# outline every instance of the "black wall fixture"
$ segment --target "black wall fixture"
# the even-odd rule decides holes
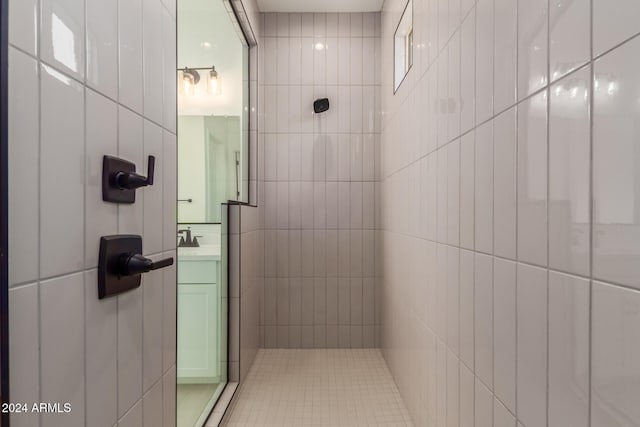
[[[168,258],[155,262],[142,256],[142,237],[135,235],[115,235],[102,237],[100,242],[98,276],[99,299],[117,295],[141,286],[141,274],[154,270],[171,266],[174,262],[173,258]]]
[[[315,101],[314,102],[314,112],[317,113],[321,113],[325,112],[330,109],[330,104],[328,98],[322,98]]]
[[[102,187],[103,201],[107,202],[129,204],[135,203],[135,197],[136,189],[154,184],[155,156],[148,156],[148,176],[146,177],[136,173],[136,167],[134,163],[115,157],[104,155],[103,160]]]

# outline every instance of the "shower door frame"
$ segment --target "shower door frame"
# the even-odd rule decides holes
[[[8,0],[0,0],[0,403],[9,403],[9,356],[8,275],[8,124]],[[3,411],[0,415],[0,426],[9,427],[9,414]]]

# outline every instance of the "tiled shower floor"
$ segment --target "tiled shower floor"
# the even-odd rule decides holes
[[[232,426],[377,426],[412,426],[408,413],[380,351],[376,349],[345,350],[341,349],[308,350],[260,349],[232,410],[227,425]]]

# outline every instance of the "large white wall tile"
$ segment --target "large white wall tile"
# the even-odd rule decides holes
[[[583,65],[589,61],[591,56],[589,39],[591,35],[591,10],[589,1],[583,0],[565,4],[560,0],[550,0],[549,5],[550,12],[549,21],[551,25],[549,32],[549,40],[550,78],[552,82]],[[615,31],[613,26],[607,31]],[[604,19],[601,15],[598,19]]]
[[[175,424],[176,416],[176,371],[174,366],[165,373],[165,374],[162,380],[163,384],[162,390],[163,390],[163,420],[162,427],[171,427]]]
[[[10,371],[9,371],[11,398],[13,402],[38,402],[40,393],[39,342],[40,320],[38,314],[38,284],[31,284],[9,290],[9,304],[11,308],[9,315],[9,325],[10,329],[9,344]],[[11,426],[27,427],[39,424],[39,414],[30,412],[24,413],[15,413],[11,415]]]
[[[516,419],[514,416],[498,399],[494,398],[494,410],[493,427],[516,427]]]
[[[494,355],[494,393],[511,412],[515,413],[516,407],[516,263],[495,258],[494,262],[493,317]]]
[[[492,1],[488,0],[478,0],[476,7],[476,53],[475,51],[476,77],[475,85],[476,91],[476,124],[482,123],[491,117],[494,111],[493,104],[494,50],[494,5]]]
[[[475,257],[473,252],[465,250],[461,250],[460,255],[460,334],[460,357],[463,362],[469,369],[474,369],[475,353],[475,297],[474,293],[475,273]]]
[[[176,341],[177,327],[175,319],[177,300],[176,266],[175,265],[164,269],[163,286],[163,306],[162,329],[162,350],[163,372],[165,372],[176,364]],[[171,257],[176,259],[176,250],[163,253],[163,258]]]
[[[9,6],[9,42],[13,45],[35,56],[37,54],[38,40],[38,34],[37,30],[39,10],[39,5],[37,0],[11,0]]]
[[[593,0],[593,47],[594,55],[599,55],[640,32],[637,22],[640,15],[640,4],[632,0],[619,0],[614,3],[609,2],[605,0]]]
[[[475,226],[474,228],[475,219],[475,133],[471,132],[462,137],[460,145],[460,229],[460,246],[472,250],[475,246]]]
[[[475,372],[477,376],[484,384],[492,389],[494,373],[493,368],[494,348],[493,323],[494,293],[493,260],[491,256],[477,254],[475,258],[474,315],[475,320],[474,324],[475,348]]]
[[[637,189],[638,183],[638,151],[636,147],[637,133],[635,126],[639,112],[638,103],[634,101],[640,91],[640,86],[635,78],[640,68],[640,63],[634,55],[640,48],[640,40],[634,40],[608,54],[596,62],[594,70],[598,83],[598,87],[594,95],[593,128],[593,206],[594,210],[593,227],[593,274],[595,278],[636,287],[640,287],[639,239],[640,225],[636,212],[635,204],[638,199]]]
[[[118,296],[117,335],[117,347],[118,353],[117,357],[118,399],[118,416],[122,417],[142,398],[143,359],[143,306],[142,289],[140,288]]]
[[[14,48],[9,49],[9,105],[8,118],[11,125],[8,131],[9,139],[20,143],[10,144],[8,151],[9,158],[8,162],[11,179],[9,183],[9,243],[11,250],[9,257],[9,285],[37,280],[38,276],[39,243],[38,228],[39,190],[38,170],[39,150],[39,126],[33,124],[39,121],[38,68],[37,62]]]
[[[456,32],[452,37],[449,43],[448,50],[448,97],[449,101],[447,122],[448,126],[447,140],[450,141],[456,138],[460,135],[460,112],[461,76],[461,39],[460,32]]]
[[[164,127],[172,133],[176,134],[176,99],[177,95],[176,84],[176,33],[175,6],[173,12],[164,10],[162,12],[162,45],[163,77],[163,93],[162,97],[163,111],[163,119]],[[166,0],[170,2],[173,0]]]
[[[446,418],[448,426],[458,426],[460,417],[460,362],[457,356],[453,352],[449,351],[447,355],[447,377],[446,386],[447,390],[446,403]]]
[[[159,380],[144,396],[143,401],[143,427],[160,427],[163,423],[163,381]]]
[[[456,246],[460,245],[460,184],[461,180],[460,159],[461,152],[460,145],[460,140],[455,140],[448,145],[447,150],[447,242],[448,244]]]
[[[118,27],[117,0],[87,0],[86,5],[86,45],[87,64],[86,79],[88,85],[112,99],[117,99],[118,95]]]
[[[141,114],[143,110],[144,78],[143,56],[141,53],[143,49],[143,27],[142,23],[143,13],[142,0],[118,0],[118,29],[119,51],[119,102]]]
[[[460,367],[460,408],[459,421],[461,427],[469,427],[474,426],[475,415],[474,412],[475,407],[474,403],[475,397],[475,378],[471,370],[463,364]]]
[[[143,427],[143,402],[139,401],[120,419],[119,418],[118,427]]]
[[[517,30],[517,0],[494,0],[494,23],[495,27],[494,34],[494,113],[498,113],[514,104],[516,99],[517,52],[518,45]]]
[[[525,1],[519,0],[518,5],[518,86],[518,100],[521,100],[545,86],[548,81],[548,0],[533,0]]]
[[[516,113],[515,109],[511,109],[495,118],[494,123],[494,164],[493,178],[494,182],[493,231],[493,251],[495,255],[511,259],[516,259]]]
[[[40,202],[40,277],[48,277],[81,270],[84,265],[84,142],[84,88],[72,79],[47,66],[41,66],[41,99]],[[65,99],[65,109],[60,108],[60,99]]]
[[[437,151],[437,209],[437,241],[441,243],[447,243],[448,219],[447,210],[449,197],[448,190],[447,179],[448,175],[447,171],[448,163],[448,146]]]
[[[448,141],[448,122],[449,118],[448,109],[449,105],[448,82],[449,81],[448,58],[449,52],[446,48],[438,57],[436,61],[437,71],[437,101],[437,107],[434,125],[437,130],[437,148],[444,146]],[[408,128],[404,127],[404,131],[407,132]]]
[[[640,417],[639,408],[635,400],[629,397],[638,395],[638,378],[640,378],[640,367],[638,355],[640,354],[640,332],[637,327],[640,315],[640,293],[635,291],[612,286],[602,283],[594,283],[593,287],[592,352],[592,380],[591,425],[595,427],[620,427],[634,424]]]
[[[494,189],[493,176],[494,170],[493,161],[494,155],[493,148],[494,144],[493,137],[493,127],[492,123],[487,123],[478,128],[475,133],[475,218],[475,250],[489,254],[493,252],[493,227]]]
[[[589,377],[590,371],[589,358],[590,286],[589,281],[551,271],[549,275],[549,380],[549,426],[556,427],[571,425],[589,425]]]
[[[540,265],[546,265],[547,261],[547,98],[547,92],[545,91],[527,100],[518,107],[518,165],[518,186],[517,190],[518,198],[518,233],[517,237],[518,247],[518,259],[523,261]]]
[[[547,398],[547,308],[547,272],[543,269],[532,267],[522,264],[518,264],[517,271],[517,376],[517,415],[519,420],[528,427],[546,426]]]
[[[174,250],[177,244],[176,227],[177,208],[175,202],[177,199],[177,183],[175,178],[177,171],[177,146],[175,133],[174,135],[164,130],[163,135],[163,168],[164,172],[163,177],[163,205],[164,209],[163,214],[164,229],[163,236],[165,250]]]
[[[85,374],[84,370],[85,344],[84,299],[84,277],[82,273],[69,275],[40,283],[40,302],[41,306],[40,329],[41,336],[40,349],[41,382],[40,399],[45,402],[69,402],[73,410],[65,414],[52,413],[42,414],[42,424],[49,426],[71,427],[76,426],[80,427],[85,425]],[[64,306],[66,310],[59,310]]]
[[[460,353],[460,325],[459,321],[460,303],[460,279],[459,275],[460,259],[460,252],[458,248],[450,246],[447,250],[447,284],[446,295],[447,317],[446,321],[447,325],[447,344],[450,350],[458,357]]]
[[[492,392],[476,377],[475,384],[475,410],[474,425],[480,427],[488,427],[493,426],[493,405],[494,407]]]
[[[461,35],[460,86],[460,129],[463,133],[470,129],[475,125],[476,83],[475,79],[476,65],[476,14],[474,9],[467,15],[462,24],[461,29]]]
[[[85,2],[81,0],[42,0],[41,4],[40,39],[40,56],[42,60],[60,70],[71,75],[79,80],[83,80],[85,75]]]
[[[589,274],[590,248],[590,131],[589,96],[590,69],[584,69],[561,81],[551,87],[550,94],[549,131],[549,263],[552,268],[585,276]]]
[[[162,29],[163,23],[163,8],[160,0],[143,0],[143,17],[142,21],[143,31],[143,51],[144,55],[143,62],[143,109],[145,117],[157,123],[162,123],[163,119],[163,85],[164,80],[163,72],[159,71],[163,69],[163,44],[166,40],[163,37]]]
[[[97,278],[97,269],[85,272],[84,304],[86,352],[86,421],[88,425],[111,427],[116,423],[118,416],[117,403],[117,299],[113,298],[98,300]]]

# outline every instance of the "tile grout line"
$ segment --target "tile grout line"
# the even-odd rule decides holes
[[[36,20],[37,29],[36,34],[36,56],[38,95],[38,169],[37,173],[38,179],[38,223],[37,227],[38,231],[38,256],[37,277],[38,283],[37,287],[38,327],[38,348],[41,349],[42,345],[42,309],[43,305],[42,298],[42,283],[41,279],[42,273],[42,208],[42,156],[42,118],[43,114],[42,99],[43,86],[42,81],[42,64],[40,60],[42,40],[41,33],[41,24],[42,18],[40,13],[36,13]],[[44,401],[42,392],[43,376],[42,371],[43,361],[42,352],[38,350],[38,397],[41,402]],[[43,0],[36,0],[37,11],[40,12]],[[38,414],[38,425],[42,427],[42,416]]]
[[[519,166],[520,144],[519,136],[520,126],[520,107],[516,103],[515,110],[515,143],[514,156],[515,212],[515,259],[519,259],[519,228],[520,224],[519,217],[519,198],[520,194],[519,189],[519,174],[520,170]],[[519,335],[518,331],[519,325],[518,306],[518,293],[519,289],[518,280],[518,273],[519,267],[516,261],[515,270],[515,300],[514,304],[515,328],[515,361],[514,366],[515,370],[514,381],[514,414],[515,422],[518,423],[519,408],[518,401],[519,394],[518,390],[519,366],[518,350],[519,348]],[[519,89],[518,80],[518,75],[520,67],[519,47],[520,35],[520,18],[521,12],[518,6],[521,0],[516,0],[516,31],[515,86],[515,97],[517,102]]]
[[[495,142],[496,136],[496,128],[495,124],[498,117],[495,113],[496,107],[496,101],[495,97],[496,89],[496,53],[495,49],[496,45],[496,11],[495,0],[491,0],[492,4],[492,37],[493,45],[491,50],[492,58],[492,99],[491,104],[492,110],[491,128],[492,136],[491,147],[492,159],[492,177],[491,181],[492,193],[492,215],[491,226],[492,230],[491,243],[491,252],[495,255],[496,225],[496,220],[495,216],[496,210],[496,180],[495,182],[496,156]],[[492,382],[490,390],[491,394],[492,418],[492,423],[495,420],[494,401],[497,397],[495,389],[495,316],[495,258],[492,254],[491,259],[491,358],[491,380]]]
[[[546,354],[545,379],[546,383],[545,400],[545,421],[548,426],[550,415],[550,377],[549,372],[550,360],[550,308],[551,304],[550,289],[550,241],[549,237],[550,227],[550,198],[551,192],[550,159],[551,154],[550,145],[551,99],[551,51],[552,47],[551,40],[551,0],[546,2],[546,45],[547,49],[546,56],[546,82],[544,95],[546,93],[546,174],[546,210],[545,215],[546,225],[546,264],[545,268],[546,284]]]
[[[588,337],[588,359],[587,400],[587,419],[588,427],[593,425],[592,417],[593,405],[593,341],[594,295],[593,268],[594,264],[594,223],[595,213],[594,186],[595,182],[594,167],[594,127],[595,105],[595,71],[594,48],[594,0],[589,0],[590,28],[590,82],[589,87],[591,94],[589,101],[589,212],[589,278]]]

